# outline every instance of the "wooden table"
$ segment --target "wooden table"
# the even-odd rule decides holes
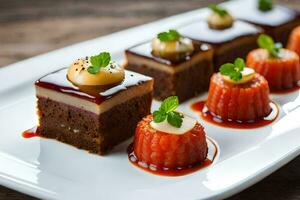
[[[222,0],[134,0],[91,0],[87,1],[71,0],[65,0],[57,1],[45,0],[41,1],[31,0],[22,1],[16,0],[1,0],[0,5],[0,67],[39,54],[68,45],[107,34],[133,26],[150,22],[168,16],[208,5],[209,3],[218,2]],[[242,199],[283,199],[300,199],[300,155],[287,165],[260,182],[229,199],[235,200]],[[18,199],[27,200],[34,198],[0,186],[0,200],[14,200]],[[299,0],[283,1],[296,9],[300,9],[300,4]]]

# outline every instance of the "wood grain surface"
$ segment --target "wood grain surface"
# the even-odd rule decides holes
[[[221,0],[115,0],[90,0],[86,1],[74,0],[62,0],[58,1],[44,0],[28,0],[24,1],[16,0],[0,0],[0,66],[4,66],[27,58],[78,42],[97,37],[134,26],[149,22],[186,11],[206,6],[210,3],[217,2],[221,2]],[[275,199],[284,200],[289,199],[296,200],[300,200],[300,157],[298,157],[279,170],[253,186],[228,199],[235,200],[244,199],[248,200],[267,199]],[[30,200],[34,198],[7,188],[0,186],[0,200]],[[286,4],[300,10],[300,0],[290,0],[288,1],[277,1]]]

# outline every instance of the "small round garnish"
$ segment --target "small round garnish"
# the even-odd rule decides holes
[[[239,58],[237,58],[234,63],[227,63],[222,65],[220,69],[220,72],[224,81],[236,84],[242,84],[247,82],[251,80],[255,75],[255,71],[251,68],[246,67],[243,59]]]
[[[257,42],[258,46],[261,48],[266,49],[269,53],[270,56],[274,58],[280,58],[280,51],[282,48],[282,44],[280,43],[275,43],[273,39],[269,36],[265,34],[262,34],[258,37]]]
[[[164,58],[168,59],[172,61],[177,61],[182,59],[192,54],[194,50],[194,46],[192,41],[190,39],[182,37],[176,30],[169,30],[169,32],[163,32],[158,34],[157,37],[152,40],[152,54],[155,56]]]
[[[209,15],[207,20],[209,28],[216,29],[220,30],[232,27],[232,26],[234,22],[234,18],[229,14],[227,10],[226,10],[220,6],[215,4],[213,4],[208,7],[212,10],[212,11],[211,15]]]
[[[183,120],[182,123],[181,127],[175,127],[171,125],[167,122],[167,120],[164,121],[159,123],[153,122],[155,121],[150,122],[150,126],[154,129],[162,132],[176,135],[180,135],[184,134],[188,132],[194,128],[197,122],[194,118],[187,116],[185,116],[181,119]]]
[[[273,4],[272,0],[258,0],[258,9],[261,11],[265,12],[269,11],[273,9]]]
[[[238,80],[232,80],[229,76],[223,75],[222,76],[223,80],[225,80],[227,82],[235,84],[241,84],[249,82],[249,81],[253,79],[255,75],[255,71],[251,68],[246,67],[245,67],[242,72],[241,70],[242,78]]]
[[[176,112],[175,110],[179,104],[179,101],[177,96],[170,96],[163,101],[159,109],[153,112],[153,121],[156,123],[160,123],[166,120],[172,126],[178,128],[180,128],[182,125],[183,120],[182,119],[184,116],[180,113]]]
[[[123,68],[115,62],[111,61],[110,54],[106,52],[103,52],[98,55],[89,57],[82,58],[75,61],[69,68],[67,74],[67,78],[74,84],[80,86],[98,86],[109,85],[114,84],[120,82],[124,79],[125,73]]]

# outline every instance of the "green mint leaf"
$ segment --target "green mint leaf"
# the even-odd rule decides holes
[[[227,64],[223,64],[220,68],[220,73],[223,75],[229,76],[230,75],[233,70],[234,72],[235,65],[231,63],[225,63]]]
[[[157,37],[160,41],[164,42],[169,41],[175,41],[179,39],[180,37],[180,35],[176,30],[172,29],[171,29],[167,32],[162,32],[157,35]]]
[[[168,123],[175,127],[180,128],[182,124],[183,120],[182,121],[183,116],[176,112],[171,112],[167,114],[167,119]]]
[[[273,39],[269,36],[264,34],[261,34],[258,39],[257,42],[259,46],[260,47],[266,49],[270,49],[274,48],[275,43],[274,43]]]
[[[273,4],[272,0],[258,0],[258,6],[259,10],[263,11],[264,12],[272,10],[273,6]]]
[[[170,96],[163,101],[159,109],[153,112],[153,121],[157,123],[163,122],[163,121],[167,119],[167,122],[171,125],[175,127],[180,128],[182,124],[182,121],[183,115],[174,111],[177,107],[179,105],[179,101],[177,96]]]
[[[267,50],[272,57],[278,58],[280,57],[279,54],[281,47],[282,49],[282,44],[280,43],[275,43],[273,39],[269,36],[264,34],[261,34],[258,39],[257,42],[260,48],[263,48]]]
[[[158,123],[163,122],[166,118],[167,117],[166,113],[159,111],[155,111],[153,114],[153,118],[154,122]]]
[[[102,52],[98,55],[92,56],[91,55],[90,60],[92,67],[91,65],[88,69],[88,72],[92,74],[95,74],[99,72],[101,68],[108,66],[109,62],[110,64],[111,58],[111,57],[109,53],[107,52]]]
[[[229,75],[232,80],[237,81],[241,79],[242,79],[242,75],[241,72],[235,71],[234,71]]]
[[[215,4],[211,4],[210,6],[209,4],[209,7],[212,11],[216,13],[222,17],[228,14],[227,10],[226,10],[220,6]]]
[[[236,60],[235,58],[234,64],[230,63],[223,64],[220,68],[220,72],[222,75],[229,76],[229,78],[235,81],[242,79],[242,73],[240,73],[244,70],[245,66],[245,63],[243,59],[241,58],[237,58]]]
[[[96,74],[99,70],[99,68],[95,66],[89,66],[87,70],[90,74]]]
[[[91,64],[94,66],[100,66],[101,64],[100,57],[98,56],[91,56],[90,59]]]
[[[245,63],[243,59],[239,58],[237,58],[234,63],[235,67],[236,69],[237,67],[237,71],[243,71],[243,70],[245,67]]]
[[[175,110],[179,104],[179,101],[177,96],[171,96],[167,98],[162,102],[162,103],[159,109],[161,111],[167,113],[171,112]]]
[[[107,52],[102,52],[101,54],[100,52],[99,58],[100,56],[100,60],[103,62],[101,62],[102,66],[100,67],[105,67],[110,63],[111,59],[111,57],[109,53]]]

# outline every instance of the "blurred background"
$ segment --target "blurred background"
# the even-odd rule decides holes
[[[219,3],[225,0],[108,0],[86,0],[86,1],[74,0],[0,0],[0,67],[43,53],[72,44],[104,35],[134,26],[139,25],[160,19],[169,16],[206,6],[212,3]],[[283,200],[287,199],[300,200],[300,156],[293,161],[281,169],[257,184],[229,199],[278,199]],[[28,196],[0,186],[0,200],[14,200],[19,199],[26,200],[34,198]],[[300,11],[300,0],[278,0],[274,2],[282,3],[292,7]]]
[[[162,18],[194,9],[213,3],[222,2],[222,0],[126,0],[89,0],[85,1],[75,0],[62,0],[58,1],[44,0],[0,0],[0,66],[2,66],[55,49],[78,42],[97,37],[138,25],[146,23]]]

